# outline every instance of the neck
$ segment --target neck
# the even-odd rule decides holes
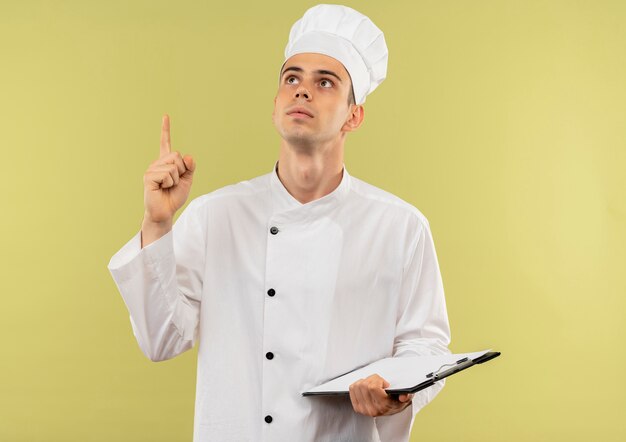
[[[290,194],[301,203],[305,204],[320,198],[330,193],[337,188],[341,181],[343,173],[343,164],[344,150],[343,139],[327,144],[304,149],[300,147],[291,145],[283,139],[281,143],[277,173],[280,180]]]

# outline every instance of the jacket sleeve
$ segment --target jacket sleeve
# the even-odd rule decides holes
[[[420,222],[418,232],[411,248],[411,255],[404,271],[400,294],[398,317],[394,342],[393,356],[398,357],[422,355],[436,355],[449,354],[450,332],[442,281],[433,240],[428,223],[424,220]],[[375,418],[381,442],[408,441],[415,416],[419,410],[425,406],[437,395],[444,385],[443,381],[414,394],[412,405],[401,412],[394,415]]]
[[[198,201],[194,199],[180,215],[170,232],[142,249],[140,231],[112,257],[108,267],[128,309],[133,332],[143,353],[153,361],[167,360],[193,347],[197,339],[205,257],[205,236],[202,228]]]

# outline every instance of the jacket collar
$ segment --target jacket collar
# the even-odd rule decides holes
[[[270,178],[270,186],[272,198],[274,215],[284,215],[286,220],[293,220],[315,216],[320,216],[339,205],[349,193],[351,178],[346,169],[344,164],[342,172],[342,178],[339,184],[333,191],[319,199],[303,204],[293,197],[288,191],[280,180],[277,172],[278,162],[276,162]]]

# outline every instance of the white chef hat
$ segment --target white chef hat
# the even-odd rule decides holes
[[[366,16],[351,8],[340,5],[321,4],[308,9],[305,13],[291,28],[288,44],[285,49],[285,61],[293,55],[310,52],[331,56],[342,63],[350,75],[352,81],[356,104],[363,104],[368,94],[374,91],[379,84],[386,78],[388,51],[382,31]]]

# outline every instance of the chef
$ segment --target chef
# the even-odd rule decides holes
[[[270,173],[193,198],[174,224],[174,215],[187,201],[196,165],[192,157],[171,150],[169,116],[163,117],[160,156],[144,173],[144,217],[140,231],[110,259],[109,268],[129,311],[132,330],[143,353],[154,362],[170,359],[198,344],[197,379],[193,441],[407,441],[415,414],[441,390],[440,384],[412,395],[388,396],[384,389],[390,383],[376,374],[352,384],[349,397],[303,397],[302,392],[339,375],[382,358],[447,354],[450,335],[442,282],[428,220],[414,206],[349,174],[343,162],[345,139],[363,123],[365,98],[386,78],[387,48],[383,34],[369,18],[350,8],[337,5],[318,5],[308,10],[291,28],[274,104],[273,122],[281,138],[278,159]]]

